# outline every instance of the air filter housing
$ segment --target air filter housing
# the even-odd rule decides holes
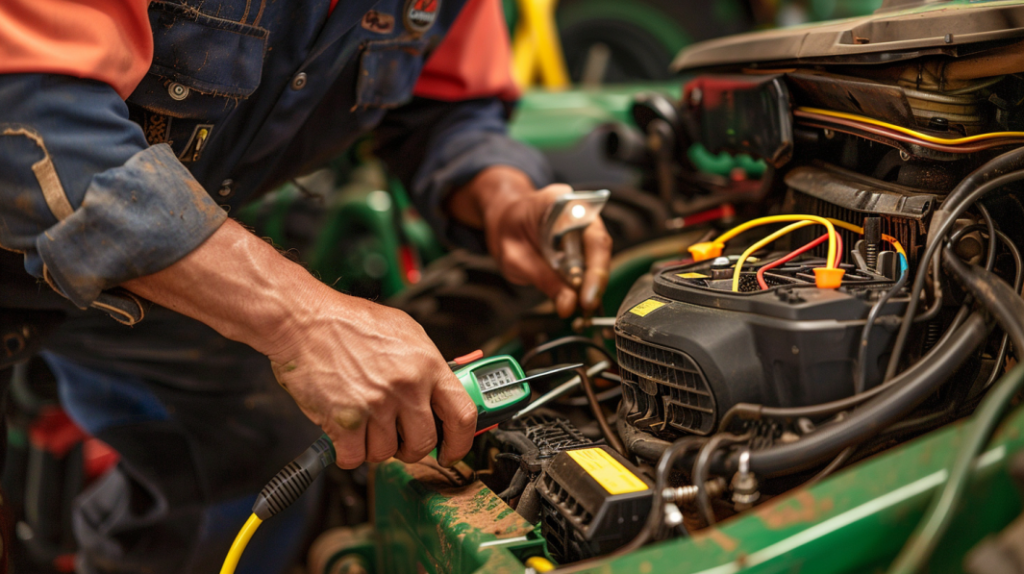
[[[639,279],[619,310],[615,328],[616,346],[624,388],[620,414],[633,428],[668,439],[684,434],[708,435],[715,430],[722,415],[736,403],[745,402],[781,407],[812,405],[852,395],[861,331],[870,308],[893,283],[883,276],[847,269],[843,287],[835,291],[815,288],[812,268],[824,265],[820,259],[786,264],[764,274],[770,289],[759,289],[752,266],[743,270],[739,292],[731,292],[732,264],[723,260],[671,267]],[[896,327],[884,322],[875,326],[868,347],[867,378],[869,388],[880,382]],[[898,314],[905,308],[906,298],[898,295],[887,303],[882,315]]]

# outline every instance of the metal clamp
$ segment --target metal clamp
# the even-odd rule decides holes
[[[574,288],[578,288],[582,285],[585,262],[583,256],[582,234],[584,229],[596,220],[610,196],[609,190],[577,191],[558,197],[549,209],[542,228],[542,252],[549,264]]]

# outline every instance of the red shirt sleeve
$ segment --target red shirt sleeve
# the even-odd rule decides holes
[[[500,0],[469,0],[460,13],[445,38],[426,63],[414,91],[416,96],[445,101],[454,101],[492,97],[498,97],[506,101],[513,101],[519,98],[520,91],[512,76],[510,42]]]
[[[147,11],[150,0],[0,0],[0,74],[21,73],[50,73],[97,80],[111,85],[122,98],[127,98],[141,80],[150,66],[153,54],[153,41]]]

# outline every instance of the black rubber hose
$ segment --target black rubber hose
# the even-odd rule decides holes
[[[507,502],[511,499],[523,493],[530,480],[529,474],[521,468],[518,468],[509,485],[506,489],[497,495],[497,497]]]
[[[762,418],[782,419],[817,418],[831,416],[843,411],[850,410],[862,404],[897,385],[905,379],[895,378],[887,381],[860,394],[820,404],[801,407],[766,407],[762,405],[747,403],[738,403],[728,410],[722,418],[719,429],[719,433],[725,431],[733,419],[738,416],[748,420],[758,420]],[[953,320],[949,328],[935,345],[933,349],[944,345],[967,317],[969,310],[968,306],[963,306]]]
[[[672,443],[655,437],[643,432],[628,424],[622,410],[622,403],[620,403],[620,410],[616,425],[619,435],[623,440],[628,450],[639,457],[651,461],[657,461]]]
[[[919,261],[918,269],[926,269],[938,249],[943,243],[943,239],[952,228],[957,218],[965,212],[970,206],[989,193],[1012,183],[1024,179],[1024,171],[1016,171],[990,180],[973,190],[962,202],[952,207],[945,219],[939,221],[933,216],[928,235],[928,245],[923,256]],[[927,273],[918,273],[911,289],[911,297],[893,348],[893,352],[886,371],[885,380],[894,377],[911,326],[914,321],[914,317]]]
[[[978,301],[995,316],[1000,326],[1010,338],[1014,346],[1014,353],[1019,363],[1022,359],[1021,352],[1024,346],[1024,299],[1008,284],[992,272],[979,267],[966,265],[948,248],[943,250],[943,264]]]
[[[961,181],[948,195],[941,206],[933,214],[933,226],[937,223],[936,217],[941,219],[948,213],[947,208],[954,208],[970,193],[982,185],[993,179],[1024,168],[1024,146],[1004,153],[990,160],[975,170]]]
[[[522,432],[515,430],[504,430],[499,428],[494,430],[490,433],[499,443],[510,446],[517,450],[520,454],[524,455],[538,450],[535,444]]]
[[[897,377],[898,383],[853,412],[843,421],[820,427],[817,431],[796,442],[750,453],[750,470],[761,475],[774,475],[802,470],[815,466],[829,457],[833,457],[847,447],[861,442],[881,432],[911,411],[952,376],[954,372],[986,339],[989,329],[981,313],[975,312],[949,338],[934,347],[925,358]],[[724,461],[724,472],[730,474],[738,469],[738,454],[734,453]]]

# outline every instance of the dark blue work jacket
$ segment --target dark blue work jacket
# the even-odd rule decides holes
[[[0,246],[23,253],[25,268],[84,309],[104,290],[168,266],[198,246],[223,222],[227,212],[263,191],[341,152],[362,135],[376,128],[377,152],[404,181],[425,218],[446,238],[453,231],[440,209],[445,195],[486,167],[499,164],[522,168],[538,186],[548,182],[548,170],[539,154],[508,139],[505,126],[506,105],[495,97],[453,102],[414,98],[413,90],[427,57],[440,44],[466,0],[442,0],[432,23],[409,22],[412,0],[341,0],[331,13],[329,0],[176,0],[151,2],[149,12],[154,52],[150,70],[126,102],[106,83],[61,75],[28,73],[0,75]]]

